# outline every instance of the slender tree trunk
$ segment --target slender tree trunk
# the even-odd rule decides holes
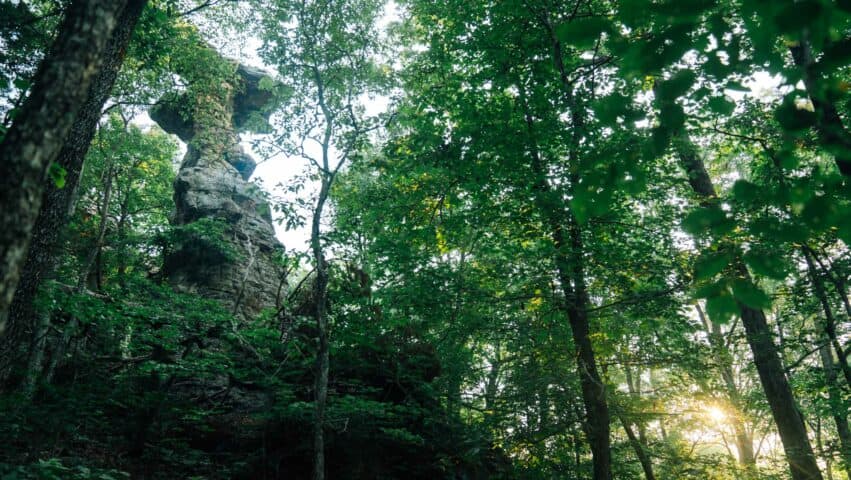
[[[322,146],[322,165],[325,169],[321,173],[321,187],[313,213],[310,243],[314,259],[316,276],[315,289],[315,320],[318,333],[318,348],[316,362],[314,439],[314,480],[325,480],[325,450],[324,429],[326,413],[329,375],[329,340],[327,310],[328,271],[321,240],[321,222],[325,204],[329,196],[333,177],[330,168],[329,152],[332,138],[332,125],[333,119],[324,102],[323,84],[317,72],[316,81],[319,93],[319,101],[325,117],[326,125]]]
[[[114,166],[110,165],[104,177],[104,190],[102,203],[100,207],[100,221],[97,235],[94,246],[86,259],[82,269],[79,273],[74,292],[78,294],[85,291],[88,277],[102,248],[107,227],[113,182]],[[79,325],[79,320],[73,315],[62,330],[62,334],[55,347],[44,376],[44,381],[46,385],[52,382],[56,369],[64,359],[66,352]]]
[[[99,72],[107,44],[117,23],[118,16],[128,0],[76,0],[69,5],[57,37],[35,76],[32,91],[22,106],[19,114],[0,144],[0,263],[0,317],[5,319],[24,264],[35,221],[42,204],[42,195],[47,181],[49,164],[56,160],[79,111],[87,98],[89,87]]]
[[[804,254],[807,264],[809,277],[823,310],[825,317],[822,331],[823,335],[822,340],[828,342],[819,348],[819,352],[833,418],[835,423],[840,445],[840,453],[849,479],[851,479],[851,429],[848,422],[847,413],[841,387],[839,383],[832,351],[830,345],[839,343],[836,338],[835,321],[822,281],[817,272],[813,259],[812,251],[804,248]],[[840,367],[846,376],[847,387],[851,388],[851,381],[848,377],[847,360],[843,365],[840,353]]]
[[[485,411],[492,412],[495,407],[496,399],[498,393],[500,370],[501,372],[502,358],[500,346],[497,343],[494,358],[491,359],[491,365],[488,372],[484,395],[485,401]]]
[[[327,312],[327,294],[328,274],[320,238],[320,225],[324,203],[330,190],[330,182],[324,179],[313,218],[311,242],[316,268],[315,299],[315,319],[318,331],[317,372],[315,390],[315,413],[314,450],[315,454],[314,463],[314,480],[323,480],[325,476],[324,429],[328,387],[329,369],[329,346]]]
[[[848,478],[851,479],[851,428],[847,416],[847,407],[845,407],[846,401],[843,397],[841,389],[837,385],[837,375],[832,353],[829,347],[825,345],[820,348],[819,351],[826,383],[828,388],[828,398],[831,405],[832,414],[837,430],[837,435],[839,439],[840,453]]]
[[[824,321],[822,326],[826,339],[837,353],[839,366],[846,381],[847,387],[851,389],[851,367],[848,362],[847,355],[837,336],[836,325],[836,321],[824,287],[823,281],[816,268],[814,262],[814,257],[811,249],[804,248],[803,252],[807,264],[809,277],[813,286],[814,291],[822,307],[824,314]]]
[[[742,418],[744,411],[744,403],[735,381],[730,352],[724,343],[723,334],[719,325],[707,317],[700,305],[695,305],[698,316],[706,331],[710,346],[717,361],[717,366],[725,386],[728,399],[735,412],[729,419],[735,433],[739,464],[752,471],[756,466],[752,436],[746,427]]]
[[[640,369],[637,377],[633,376],[632,370],[628,365],[624,365],[624,370],[626,377],[627,387],[631,397],[637,400],[641,399],[641,386]],[[644,420],[636,420],[634,423],[638,431],[638,438],[642,446],[647,447],[646,428]]]
[[[51,316],[50,311],[45,310],[38,313],[35,327],[32,338],[26,372],[21,389],[25,399],[30,400],[35,393],[42,370],[47,337],[51,322]]]
[[[767,401],[769,405],[782,442],[793,480],[821,480],[822,476],[817,464],[807,433],[804,421],[786,377],[779,350],[775,344],[763,310],[750,307],[739,302],[738,306],[747,338]],[[710,204],[717,198],[714,187],[702,161],[694,147],[682,131],[673,139],[681,166],[686,174],[690,185],[703,204]],[[745,265],[738,259],[734,265],[735,273],[743,279],[750,279],[750,275]]]
[[[590,336],[591,330],[587,312],[589,301],[585,283],[581,230],[572,213],[564,208],[564,202],[558,193],[554,192],[547,178],[545,168],[537,144],[534,128],[534,120],[530,113],[522,83],[518,81],[522,107],[531,144],[532,173],[535,177],[533,186],[537,208],[549,228],[554,250],[554,260],[564,298],[564,305],[576,350],[576,360],[586,417],[584,428],[592,452],[594,480],[611,480],[610,418],[604,385],[598,371]],[[566,220],[567,232],[562,224]]]
[[[53,276],[57,265],[57,249],[61,235],[67,224],[73,209],[84,160],[95,133],[103,107],[109,96],[121,66],[134,28],[147,0],[129,0],[118,18],[117,23],[105,47],[101,69],[91,82],[85,100],[76,115],[55,162],[65,170],[65,187],[59,188],[47,181],[44,187],[41,207],[36,218],[32,233],[32,240],[28,249],[18,285],[8,312],[8,331],[0,336],[0,355],[4,362],[13,362],[13,353],[27,331],[32,330],[33,319],[37,317],[33,306],[39,287]],[[0,369],[0,382],[11,367],[5,367]],[[81,86],[68,88],[85,88]]]
[[[637,457],[644,473],[646,480],[655,480],[652,464],[652,460],[645,449],[640,440],[633,431],[631,426],[621,414],[617,414],[618,417],[627,435],[629,442]]]
[[[814,61],[809,43],[806,39],[802,39],[797,45],[790,47],[793,60],[796,66],[803,71],[803,79],[806,90],[816,112],[816,130],[821,141],[828,151],[834,155],[835,161],[841,173],[847,176],[851,176],[851,134],[845,127],[835,105],[827,99],[820,92],[819,83],[820,79],[816,78],[817,74],[813,71]]]
[[[117,268],[117,280],[121,289],[126,288],[126,281],[128,261],[127,242],[127,223],[129,216],[129,203],[130,193],[125,193],[124,198],[121,203],[119,218],[116,225],[117,242],[120,247],[120,251]]]

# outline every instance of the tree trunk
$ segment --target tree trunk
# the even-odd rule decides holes
[[[18,284],[8,313],[9,330],[0,341],[0,354],[5,355],[13,350],[27,330],[31,329],[35,317],[34,302],[40,285],[52,277],[57,266],[56,258],[59,241],[72,213],[85,157],[95,133],[102,110],[109,96],[124,59],[125,53],[135,26],[147,0],[129,0],[118,18],[117,23],[105,48],[101,69],[92,81],[84,102],[78,112],[55,162],[66,171],[65,185],[62,189],[49,182],[44,188],[41,207],[32,232],[32,238]]]
[[[502,363],[502,358],[500,345],[498,343],[495,347],[496,351],[494,356],[490,361],[490,368],[487,376],[484,393],[485,409],[488,413],[488,419],[492,417],[496,402],[499,386],[499,379]]]
[[[744,407],[744,403],[735,381],[735,377],[732,367],[732,359],[728,350],[724,344],[723,336],[720,326],[707,317],[700,305],[694,305],[699,317],[705,328],[709,342],[718,366],[720,376],[724,382],[728,399],[735,411],[729,419],[735,433],[739,464],[752,471],[756,466],[752,435],[747,429],[742,418]]]
[[[78,114],[87,97],[89,87],[99,73],[103,56],[119,15],[128,0],[76,0],[69,5],[57,37],[35,76],[32,91],[22,106],[19,114],[0,144],[0,263],[0,318],[5,318],[19,279],[33,231],[33,227],[41,205],[49,165],[56,160]]]
[[[104,191],[102,203],[100,209],[100,221],[95,244],[78,275],[77,283],[74,291],[78,294],[85,291],[87,280],[103,245],[108,222],[109,206],[111,198],[114,170],[114,166],[110,165],[104,177]],[[72,340],[73,336],[79,325],[79,320],[73,315],[62,330],[62,334],[55,347],[44,376],[44,381],[46,385],[52,382],[56,369],[64,359],[66,351]]]
[[[824,314],[824,322],[822,326],[826,339],[836,352],[838,357],[839,366],[845,379],[848,388],[851,388],[851,367],[848,363],[847,355],[838,338],[836,330],[836,321],[825,290],[822,278],[819,276],[813,260],[812,250],[805,248],[803,252],[807,264],[809,277],[813,286],[814,291],[822,307]]]
[[[841,173],[846,176],[851,176],[851,135],[845,127],[835,105],[821,95],[815,72],[813,72],[814,61],[809,43],[806,39],[802,39],[797,45],[790,47],[791,54],[795,65],[803,71],[803,79],[806,90],[816,112],[816,130],[821,141],[828,151],[834,155],[835,161]]]
[[[847,408],[844,407],[845,403],[841,390],[837,385],[836,370],[831,351],[827,345],[823,345],[819,350],[826,383],[828,388],[828,399],[831,405],[832,414],[836,427],[840,445],[840,453],[848,478],[851,479],[851,428],[848,421],[847,414]]]
[[[44,354],[49,330],[51,322],[51,315],[48,310],[38,312],[37,321],[32,336],[28,361],[24,379],[21,389],[25,399],[30,400],[34,395],[43,366]]]
[[[518,81],[521,105],[525,113],[525,120],[531,144],[532,173],[535,177],[533,186],[535,203],[549,230],[554,249],[554,261],[564,299],[563,307],[567,314],[576,351],[576,359],[586,417],[584,428],[592,453],[593,461],[594,480],[611,480],[610,418],[604,385],[598,371],[590,336],[591,330],[587,312],[589,301],[585,283],[581,229],[572,213],[564,208],[564,201],[552,188],[546,176],[546,170],[535,140],[534,121],[529,111],[524,89]],[[567,219],[567,236],[562,222]]]
[[[652,466],[652,461],[646,451],[644,446],[632,430],[631,426],[620,413],[618,417],[627,435],[629,442],[635,453],[642,467],[646,480],[655,480],[655,477]]]
[[[624,371],[626,378],[627,387],[631,397],[637,400],[641,399],[641,386],[640,367],[637,378],[633,376],[631,368],[625,364],[624,367]],[[638,438],[642,446],[647,447],[646,428],[644,420],[639,420],[634,422],[638,431]]]
[[[315,319],[318,332],[318,348],[316,362],[314,439],[314,480],[325,480],[324,428],[327,402],[329,373],[329,343],[327,309],[327,297],[328,275],[327,267],[321,242],[321,222],[324,206],[329,194],[332,180],[327,174],[323,174],[321,187],[313,215],[310,241],[314,258],[316,275],[315,290]],[[327,173],[328,159],[328,151],[330,144],[330,133],[326,129],[326,141],[323,147],[323,158]]]
[[[753,355],[756,368],[782,442],[793,480],[821,480],[822,476],[817,464],[807,433],[803,418],[798,408],[782,364],[779,351],[772,338],[772,334],[763,311],[750,307],[739,302],[738,305],[747,340]],[[689,184],[700,199],[701,203],[708,204],[716,199],[715,189],[702,161],[684,132],[680,132],[674,139],[675,148],[680,160],[680,164],[687,176]],[[750,275],[746,267],[740,260],[736,260],[734,268],[738,277],[750,280]]]

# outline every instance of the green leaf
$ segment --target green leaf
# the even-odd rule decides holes
[[[716,206],[698,208],[689,213],[683,221],[683,227],[686,232],[695,235],[702,234],[708,230],[717,235],[722,235],[731,231],[735,228],[735,222],[728,217],[726,213]]]
[[[822,56],[814,67],[821,72],[828,72],[833,69],[845,67],[851,62],[851,37],[830,44],[826,47]]]
[[[662,82],[656,87],[655,92],[659,99],[665,101],[672,101],[688,92],[688,91],[694,84],[696,80],[696,74],[690,70],[680,70],[670,78]]]
[[[48,171],[48,176],[53,182],[56,187],[60,189],[64,188],[66,181],[67,171],[60,165],[54,162],[49,165]]]
[[[625,117],[632,113],[630,108],[631,104],[631,99],[619,93],[615,92],[610,95],[606,96],[595,102],[594,108],[594,112],[597,117],[602,123],[610,125],[617,123],[618,117]]]
[[[760,189],[757,185],[745,180],[737,180],[734,184],[732,188],[733,197],[738,201],[745,204],[753,204],[760,196]]]
[[[601,34],[612,30],[612,25],[610,21],[603,17],[585,17],[574,19],[567,23],[561,25],[556,28],[556,35],[562,43],[582,48],[592,47],[599,38]]]
[[[815,113],[805,109],[799,109],[791,99],[786,99],[775,112],[775,118],[784,130],[792,132],[800,131],[814,126],[816,122],[816,117]]]
[[[725,288],[717,295],[706,299],[706,308],[708,316],[714,323],[725,324],[729,322],[733,316],[739,313],[739,308],[733,296],[731,295],[729,290]]]
[[[724,97],[711,97],[707,103],[707,105],[711,111],[715,113],[723,116],[727,116],[733,113],[735,109],[735,103],[730,101]]]
[[[25,91],[30,87],[31,83],[29,80],[22,78],[15,78],[13,81],[14,86],[19,89],[23,91]]]
[[[763,218],[753,221],[750,225],[750,230],[755,233],[767,238],[777,241],[784,242],[804,242],[809,236],[809,232],[800,225],[793,223],[786,222],[782,223],[773,218]]]
[[[660,110],[660,123],[668,132],[677,132],[684,126],[686,118],[684,110],[680,105],[671,103],[664,105]]]
[[[724,277],[717,281],[699,286],[693,293],[693,298],[708,298],[717,296],[727,289],[727,281]]]
[[[711,278],[722,271],[729,265],[733,258],[732,253],[724,251],[725,252],[706,252],[702,253],[695,263],[694,270],[695,279],[699,281]]]
[[[729,90],[743,92],[749,92],[752,90],[741,83],[737,81],[728,81],[725,86],[725,90]]]
[[[781,33],[792,34],[796,36],[801,34],[803,30],[817,23],[823,13],[823,7],[821,2],[817,0],[802,0],[788,3],[778,14],[774,16],[774,23]]]
[[[743,258],[748,267],[757,275],[779,280],[785,279],[788,274],[787,266],[783,259],[773,254],[766,252],[759,252],[754,250],[750,250],[745,254]]]
[[[809,226],[815,230],[820,230],[834,223],[833,220],[838,212],[834,202],[824,196],[813,196],[809,200],[801,213],[802,220]]]
[[[771,298],[763,291],[749,280],[743,279],[735,279],[732,284],[733,294],[736,300],[749,307],[756,309],[762,309],[769,308],[772,303]]]

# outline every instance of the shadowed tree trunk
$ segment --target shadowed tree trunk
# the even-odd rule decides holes
[[[793,480],[821,480],[822,476],[817,464],[807,433],[803,418],[798,408],[782,364],[779,352],[763,311],[737,302],[746,335],[766,398],[768,402],[782,442]],[[690,186],[703,205],[709,205],[717,200],[715,188],[701,158],[685,133],[681,131],[674,137],[674,144],[681,167],[686,174]],[[742,260],[735,260],[733,267],[735,273],[741,278],[750,280],[750,275]]]
[[[523,83],[519,82],[519,99],[524,112],[528,136],[530,140],[534,198],[535,203],[548,228],[554,249],[554,261],[564,299],[564,308],[569,322],[576,351],[577,366],[585,411],[584,429],[592,452],[594,480],[611,480],[610,419],[604,384],[598,370],[591,340],[591,329],[587,311],[589,300],[585,282],[581,229],[572,212],[564,208],[564,201],[547,180],[545,164],[537,145],[533,118],[529,109]]]
[[[31,93],[22,106],[20,112],[0,145],[0,212],[0,330],[5,329],[5,319],[24,264],[35,221],[41,206],[49,165],[56,160],[71,128],[88,95],[90,86],[99,73],[106,47],[127,0],[78,0],[69,4],[57,37],[35,76]]]
[[[816,131],[821,141],[828,151],[833,154],[838,168],[843,175],[851,176],[851,134],[845,127],[835,105],[823,96],[820,90],[814,69],[815,64],[809,43],[805,40],[801,40],[797,45],[790,47],[791,54],[795,65],[803,71],[803,80],[807,93],[811,100],[816,114]]]
[[[851,434],[841,386],[838,379],[836,363],[833,358],[831,343],[838,344],[836,337],[834,317],[821,279],[818,275],[811,252],[805,248],[804,253],[809,277],[823,310],[825,318],[822,332],[823,338],[817,339],[825,343],[819,348],[820,359],[822,364],[827,391],[833,417],[839,439],[840,454],[849,477],[851,479]],[[848,381],[847,362],[843,370]],[[843,364],[841,354],[839,354],[841,368]],[[847,384],[851,388],[851,381]]]
[[[644,473],[646,480],[655,480],[655,477],[652,466],[652,461],[647,453],[644,446],[639,438],[635,434],[632,429],[632,427],[621,414],[617,414],[618,417],[627,435],[629,442],[637,457]]]
[[[824,315],[824,321],[822,327],[826,339],[837,353],[839,366],[845,379],[848,388],[851,388],[851,366],[848,365],[847,354],[844,348],[838,338],[836,328],[836,320],[829,302],[822,278],[818,273],[814,261],[814,256],[811,249],[805,248],[803,251],[808,268],[808,272],[815,294],[821,305]]]
[[[46,185],[42,198],[42,205],[35,222],[32,237],[18,285],[8,312],[8,330],[0,341],[0,351],[6,364],[13,362],[13,352],[27,330],[32,329],[36,314],[34,305],[39,286],[52,277],[57,265],[57,249],[60,237],[66,226],[73,211],[84,161],[93,138],[104,106],[108,99],[123,62],[134,28],[148,0],[129,0],[121,13],[103,54],[101,69],[90,85],[84,102],[79,110],[55,162],[65,170],[65,184],[62,189],[51,183]],[[10,365],[3,365],[0,369],[0,381],[8,372]]]

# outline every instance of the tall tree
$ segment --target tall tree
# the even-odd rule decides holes
[[[292,122],[285,126],[287,134],[278,137],[280,152],[307,160],[311,166],[311,177],[318,178],[319,187],[310,216],[310,248],[313,264],[313,316],[317,333],[316,373],[314,395],[314,480],[323,480],[326,474],[325,451],[325,436],[330,360],[330,325],[328,308],[329,262],[323,237],[323,222],[334,182],[341,169],[366,146],[368,132],[373,129],[372,120],[365,117],[359,98],[374,92],[380,78],[375,67],[379,45],[374,25],[381,11],[383,0],[356,0],[332,3],[326,0],[299,2],[273,1],[264,15],[264,58],[277,66],[285,82],[294,92],[287,113]]]
[[[73,209],[85,157],[95,133],[105,104],[110,96],[112,89],[122,65],[134,28],[148,0],[129,0],[117,19],[117,23],[104,49],[99,73],[95,76],[88,88],[88,92],[74,119],[69,132],[54,163],[65,173],[61,184],[49,183],[44,187],[41,205],[32,232],[33,239],[29,246],[20,276],[9,311],[7,321],[8,330],[2,338],[0,350],[8,353],[19,342],[22,331],[31,328],[30,324],[35,317],[34,306],[38,289],[45,279],[49,279],[56,267],[57,243]]]
[[[127,5],[127,1],[102,2],[91,0],[77,0],[69,5],[57,37],[34,78],[32,91],[0,144],[0,203],[4,206],[0,221],[0,315],[0,330],[5,329],[5,319],[24,264],[34,225],[42,203],[42,196],[48,177],[48,169],[57,157],[80,109],[87,98],[89,87],[99,74],[107,46],[120,14]]]

